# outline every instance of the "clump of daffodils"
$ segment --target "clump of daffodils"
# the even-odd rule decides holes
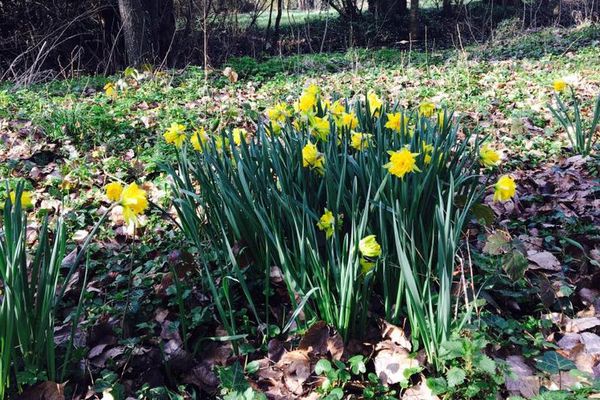
[[[124,219],[128,225],[136,226],[138,223],[138,216],[144,213],[149,205],[146,191],[139,187],[136,183],[132,183],[124,187],[118,182],[113,182],[105,186],[106,195],[109,200],[122,206]]]

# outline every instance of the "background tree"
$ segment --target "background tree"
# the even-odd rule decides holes
[[[407,10],[407,0],[369,0],[368,4],[369,6],[369,10],[377,19],[381,19],[392,20],[396,19],[400,16],[405,15]]]
[[[419,16],[419,0],[410,0],[410,24],[411,40],[416,40],[420,37]]]
[[[169,47],[175,33],[175,21],[173,0],[118,0],[119,10],[125,43],[126,54],[129,65],[138,66],[144,63],[155,63],[163,60],[167,55]]]

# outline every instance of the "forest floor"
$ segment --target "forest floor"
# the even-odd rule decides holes
[[[590,120],[594,99],[600,92],[600,26],[585,26],[568,29],[553,28],[495,38],[493,42],[457,50],[418,52],[391,49],[365,50],[258,60],[247,58],[230,59],[227,70],[205,72],[197,66],[178,71],[129,71],[113,77],[87,77],[22,87],[0,84],[0,173],[12,186],[21,179],[34,196],[30,243],[36,240],[35,230],[44,214],[65,213],[73,251],[107,207],[103,186],[115,180],[143,182],[152,202],[157,205],[142,218],[142,227],[132,236],[119,215],[113,214],[94,239],[85,282],[83,266],[72,276],[56,318],[55,341],[60,349],[70,342],[74,312],[83,288],[83,312],[73,340],[75,348],[66,375],[58,377],[68,398],[257,398],[262,390],[271,398],[313,398],[338,396],[338,392],[315,390],[323,380],[313,371],[318,358],[344,354],[345,364],[333,366],[349,375],[337,383],[346,397],[419,399],[445,398],[425,383],[426,378],[437,378],[426,369],[387,386],[367,372],[378,372],[388,361],[378,344],[398,342],[402,329],[383,322],[373,334],[372,352],[364,354],[359,367],[349,360],[361,350],[341,344],[333,331],[317,323],[305,333],[281,334],[282,321],[274,321],[259,340],[256,327],[248,321],[237,356],[214,316],[215,308],[188,252],[193,251],[166,215],[176,217],[169,199],[169,181],[160,166],[175,161],[175,149],[164,142],[163,133],[174,122],[215,131],[225,127],[239,127],[253,133],[266,108],[281,100],[290,103],[311,82],[342,97],[374,91],[410,109],[425,99],[453,109],[465,128],[489,137],[502,152],[504,171],[510,171],[519,185],[515,201],[492,206],[497,220],[493,227],[474,228],[470,236],[479,314],[467,329],[478,333],[479,349],[504,366],[505,375],[486,380],[477,375],[478,385],[498,385],[498,398],[575,399],[600,398],[600,152],[584,157],[574,154],[564,133],[548,109],[553,100],[553,79],[568,77],[582,102],[584,115]],[[38,385],[22,398],[30,399],[53,395],[57,387]],[[180,329],[182,317],[195,350],[183,351]],[[180,313],[174,269],[183,288],[186,312]],[[468,379],[461,394],[446,398],[470,398]],[[0,186],[0,198],[6,196],[4,184]],[[240,314],[246,313],[240,297]]]

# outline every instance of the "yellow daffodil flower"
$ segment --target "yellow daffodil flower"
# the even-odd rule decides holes
[[[494,194],[493,201],[507,201],[514,197],[516,193],[516,184],[513,178],[507,175],[502,175],[498,180],[494,187]]]
[[[306,92],[301,95],[296,104],[296,111],[300,113],[307,114],[312,113],[317,104],[317,98],[315,94]]]
[[[106,194],[109,199],[114,202],[119,202],[123,208],[123,217],[128,224],[137,225],[137,216],[143,213],[147,209],[149,204],[146,192],[135,183],[131,183],[124,188],[120,183],[116,182],[106,185]]]
[[[556,92],[562,92],[566,89],[567,85],[567,83],[564,79],[560,78],[562,79],[555,79],[553,82],[553,87]]]
[[[197,128],[192,134],[190,141],[193,147],[196,151],[202,151],[203,147],[203,145],[205,145],[209,139],[209,137],[204,128]]]
[[[381,246],[377,241],[375,235],[368,235],[359,241],[359,250],[362,256],[366,257],[370,257],[372,258],[381,256]]]
[[[437,120],[438,126],[440,131],[443,131],[445,128],[445,112],[444,110],[440,110],[437,114]]]
[[[234,140],[235,145],[239,146],[242,142],[246,140],[247,135],[247,131],[243,128],[234,128],[232,132],[233,142]]]
[[[383,103],[381,99],[379,98],[375,92],[369,92],[368,96],[367,97],[369,105],[369,112],[371,116],[375,116],[375,117],[379,116]]]
[[[333,234],[335,229],[336,223],[336,219],[331,211],[326,208],[324,214],[320,218],[317,226],[321,231],[325,231],[326,237],[328,240]]]
[[[31,192],[27,191],[23,191],[21,194],[21,198],[20,199],[22,208],[29,208],[33,206],[33,204]],[[15,205],[16,199],[16,193],[15,191],[11,191],[9,195],[11,204]]]
[[[501,158],[500,153],[492,148],[488,144],[484,144],[480,149],[479,156],[480,154],[480,162],[486,167],[493,167],[499,165]]]
[[[356,132],[352,132],[351,137],[351,147],[352,147],[357,150],[363,150],[369,147],[370,144],[372,140],[373,135],[371,134]]]
[[[330,131],[330,126],[329,122],[327,118],[314,117],[310,119],[311,127],[313,132],[312,133],[323,141],[327,141],[327,137]]]
[[[323,154],[318,152],[317,146],[309,141],[302,150],[303,162],[303,166],[306,167],[317,170],[321,175],[323,172],[325,159]]]
[[[177,123],[172,123],[171,125],[163,135],[166,142],[170,144],[174,144],[178,148],[180,148],[186,140],[186,136],[185,132],[186,128],[185,126]]]
[[[422,150],[424,154],[424,160],[423,160],[425,165],[429,165],[431,163],[433,150],[434,150],[433,144],[427,144],[427,142],[426,141],[422,141]]]
[[[358,126],[358,119],[355,113],[348,113],[344,112],[341,117],[341,121],[340,123],[343,128],[354,129]]]
[[[429,118],[429,117],[433,116],[436,107],[434,103],[430,102],[424,102],[419,105],[419,113],[424,116]]]
[[[120,201],[123,190],[123,186],[118,182],[114,182],[107,184],[105,188],[106,192],[106,195],[109,200],[113,202],[117,202]]]
[[[337,120],[341,118],[345,111],[345,107],[343,103],[339,100],[337,100],[330,106],[329,111],[329,113]]]
[[[385,127],[394,131],[401,132],[402,126],[404,126],[404,132],[407,132],[408,119],[402,113],[399,112],[395,113],[387,113],[387,121]]]
[[[289,109],[287,103],[281,102],[273,107],[266,110],[266,114],[270,121],[274,122],[278,122],[285,123],[286,119],[291,117],[291,113]]]
[[[115,85],[111,82],[108,82],[103,88],[107,97],[115,98],[117,95],[117,93]]]
[[[402,179],[407,173],[416,172],[420,172],[420,170],[416,165],[416,156],[420,153],[412,153],[406,147],[398,151],[388,151],[389,156],[390,154],[390,159],[389,163],[385,164],[383,168],[387,168],[390,173]]]

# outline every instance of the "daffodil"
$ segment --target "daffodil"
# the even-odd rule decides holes
[[[328,239],[333,235],[336,225],[336,219],[331,211],[326,208],[324,214],[320,218],[317,226],[321,231],[325,231],[326,237]]]
[[[387,113],[387,121],[385,127],[394,131],[401,132],[402,126],[404,126],[404,132],[407,132],[407,128],[408,120],[403,113],[398,112],[396,113]]]
[[[553,82],[553,87],[556,92],[562,92],[566,89],[567,85],[567,81],[561,78],[562,79],[555,79]]]
[[[284,123],[287,118],[291,117],[291,114],[287,104],[282,101],[273,107],[266,110],[266,114],[270,121],[275,122],[279,122]]]
[[[437,120],[438,126],[440,131],[443,131],[445,128],[445,121],[446,117],[444,109],[437,112]]]
[[[343,128],[354,129],[358,126],[358,119],[355,113],[348,113],[344,112],[343,114],[342,112],[340,123]]]
[[[330,125],[328,119],[323,117],[323,118],[314,116],[310,121],[313,135],[317,136],[319,138],[323,141],[326,141],[328,135],[330,131]]]
[[[359,250],[362,256],[374,258],[375,257],[379,257],[381,254],[381,246],[377,241],[375,235],[368,235],[359,241]]]
[[[311,84],[305,89],[305,93],[315,96],[315,97],[321,93],[321,88],[315,84]]]
[[[108,82],[103,88],[107,97],[115,98],[117,95],[117,93],[115,85],[111,82]]]
[[[124,188],[120,183],[114,182],[106,186],[106,195],[111,201],[120,203],[123,208],[123,217],[128,224],[136,225],[138,221],[137,217],[147,209],[149,204],[146,192],[135,183],[131,183]]]
[[[115,202],[120,201],[123,190],[123,186],[118,182],[113,182],[108,184],[105,188],[107,197],[110,201]]]
[[[33,206],[33,204],[31,192],[27,191],[23,191],[21,194],[20,203],[21,201],[21,207],[24,208],[29,208]],[[11,191],[9,195],[11,204],[15,205],[16,201],[16,193],[15,191]]]
[[[375,92],[369,92],[368,96],[367,96],[369,108],[369,111],[370,115],[375,116],[379,116],[382,106],[383,102],[382,101]]]
[[[171,125],[163,135],[167,143],[173,144],[178,148],[182,146],[186,139],[186,133],[185,135],[186,126],[176,123],[172,123]]]
[[[203,147],[203,145],[205,145],[209,139],[209,137],[204,128],[198,128],[193,132],[191,136],[190,141],[193,147],[196,151],[202,151]]]
[[[234,140],[235,145],[239,146],[242,142],[246,140],[247,132],[244,128],[234,128],[232,132],[233,142]]]
[[[427,142],[426,141],[422,141],[422,151],[424,154],[424,164],[426,165],[430,164],[432,159],[432,155],[434,148],[433,144],[427,144]]]
[[[315,94],[308,92],[304,92],[298,100],[295,107],[297,112],[305,114],[308,114],[314,111],[317,103],[317,97]]]
[[[384,165],[384,168],[387,168],[390,173],[402,179],[407,173],[416,172],[420,172],[420,170],[416,164],[416,156],[420,153],[412,153],[406,147],[398,151],[387,151],[390,156],[390,161]]]
[[[502,175],[498,180],[494,187],[494,192],[493,201],[507,201],[514,197],[516,193],[516,184],[513,178],[507,175]]]
[[[359,251],[362,256],[360,259],[360,264],[362,268],[362,273],[365,274],[372,270],[375,265],[375,261],[372,259],[379,257],[381,254],[381,246],[377,241],[375,235],[369,235],[359,241]]]
[[[492,148],[487,144],[483,144],[485,145],[481,146],[479,154],[481,163],[486,167],[493,167],[499,165],[500,161],[500,153]]]
[[[341,119],[341,118],[345,111],[345,107],[343,103],[339,100],[334,101],[329,108],[329,113],[337,120]]]
[[[356,132],[352,132],[351,137],[351,147],[352,147],[357,150],[363,150],[369,147],[370,144],[372,140],[373,135],[371,134]]]
[[[366,274],[372,270],[375,266],[375,262],[369,260],[363,257],[361,257],[360,260],[361,270],[363,274]]]
[[[434,103],[430,102],[424,102],[419,105],[419,114],[420,114],[426,117],[429,117],[433,116],[436,107]]]
[[[309,141],[302,150],[303,162],[303,166],[306,167],[317,170],[321,175],[323,172],[325,159],[323,154],[318,152],[317,146]]]

